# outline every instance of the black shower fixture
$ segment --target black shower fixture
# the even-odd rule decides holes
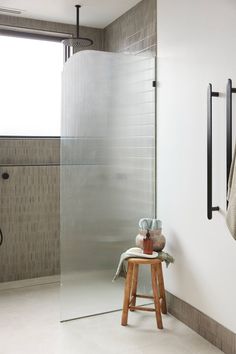
[[[62,43],[66,46],[73,47],[74,49],[78,49],[88,47],[92,45],[93,43],[92,39],[80,37],[79,30],[79,10],[81,6],[82,5],[75,5],[76,9],[76,37],[69,38],[62,41]]]

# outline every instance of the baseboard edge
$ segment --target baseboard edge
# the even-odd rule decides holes
[[[166,290],[168,308],[168,312],[182,322],[192,329],[208,341],[221,350],[226,354],[236,354],[236,334],[231,331],[220,324],[194,307],[167,291]]]
[[[48,276],[36,278],[20,280],[7,282],[0,283],[0,291],[14,289],[33,286],[50,284],[55,283],[59,283],[60,281],[60,275],[51,275],[53,276]]]

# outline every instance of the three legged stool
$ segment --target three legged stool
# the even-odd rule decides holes
[[[166,314],[167,310],[165,292],[163,276],[162,269],[162,261],[158,259],[130,258],[128,260],[128,267],[126,281],[125,280],[124,298],[122,316],[121,324],[126,327],[128,320],[128,310],[133,311],[137,310],[146,311],[154,311],[156,314],[156,320],[158,329],[163,329],[162,318],[161,313]],[[151,276],[152,282],[153,296],[143,295],[137,294],[138,277],[138,273],[139,265],[151,265]],[[154,299],[154,308],[147,307],[141,306],[136,306],[136,298]]]

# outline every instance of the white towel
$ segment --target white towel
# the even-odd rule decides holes
[[[227,194],[228,206],[226,218],[226,222],[231,234],[236,241],[236,144],[235,146],[234,153],[232,162],[230,172],[228,183],[228,192]]]
[[[161,251],[157,253],[158,252],[153,251],[152,255],[144,254],[142,249],[141,249],[137,247],[134,247],[129,249],[121,254],[119,263],[117,269],[116,273],[112,281],[114,282],[117,278],[122,277],[126,278],[127,272],[125,264],[125,261],[129,259],[130,258],[157,258],[163,261],[165,261],[167,268],[170,263],[174,263],[174,259],[172,256],[165,252]]]

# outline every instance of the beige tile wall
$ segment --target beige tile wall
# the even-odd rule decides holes
[[[47,138],[35,139],[29,138],[25,139],[5,138],[0,138],[0,164],[24,164],[28,165],[37,164],[59,164],[60,160],[60,138],[53,138],[49,139]]]
[[[105,50],[113,52],[121,52],[125,53],[155,56],[156,54],[157,41],[156,32],[156,0],[143,0],[127,12],[104,29],[105,34],[104,35]]]
[[[59,163],[60,143],[59,139],[1,139],[0,140],[0,225],[4,239],[2,246],[0,248],[0,282],[16,280],[58,274],[60,270],[59,263],[59,238],[60,224],[59,209],[60,211],[59,198],[60,185],[59,176]],[[9,173],[9,179],[5,180],[1,177],[4,172]]]

